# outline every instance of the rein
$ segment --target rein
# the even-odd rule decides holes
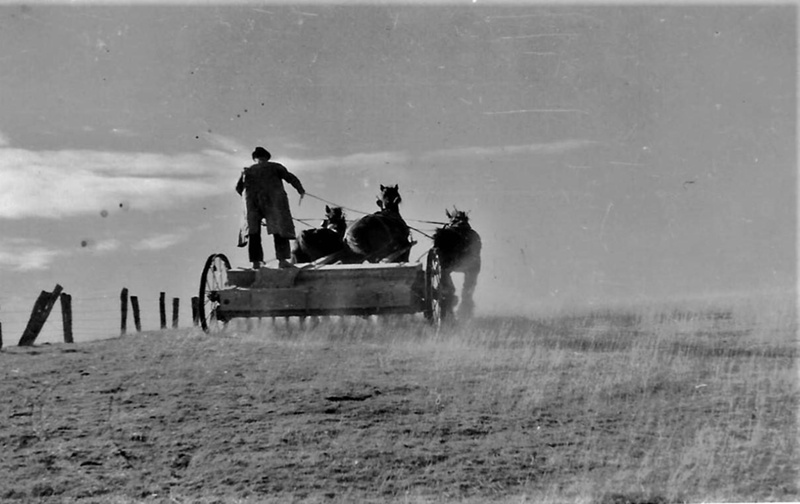
[[[332,205],[337,206],[349,211],[364,215],[370,215],[372,212],[366,212],[344,206],[332,201],[325,199],[313,194],[306,192],[305,195],[326,203]],[[413,219],[403,219],[407,222],[414,222],[430,224],[439,225],[445,225],[448,224],[444,222]],[[426,236],[429,236],[414,228],[410,228]]]
[[[340,207],[351,212],[353,212],[364,215],[368,215],[369,213],[347,207],[331,201],[325,199],[305,191],[305,195],[326,203],[336,206]]]

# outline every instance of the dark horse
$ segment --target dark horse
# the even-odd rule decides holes
[[[436,230],[433,237],[433,245],[439,252],[442,270],[442,286],[446,293],[444,308],[450,311],[458,301],[451,275],[452,271],[464,273],[464,279],[461,296],[461,302],[458,308],[459,316],[470,317],[474,309],[473,295],[481,267],[481,239],[477,232],[472,229],[466,212],[458,210],[454,207],[454,212],[445,211],[449,221],[445,226]]]
[[[319,228],[304,230],[298,234],[295,247],[292,252],[292,256],[295,263],[308,263],[340,251],[344,248],[343,238],[347,227],[346,219],[341,207],[330,208],[326,204],[325,211],[325,217]]]
[[[377,203],[381,210],[364,216],[355,222],[348,228],[344,239],[350,255],[344,261],[354,263],[366,261],[374,263],[383,260],[391,262],[408,262],[412,242],[409,236],[410,231],[408,226],[400,215],[399,206],[402,200],[397,184],[392,187],[380,185],[381,192]]]

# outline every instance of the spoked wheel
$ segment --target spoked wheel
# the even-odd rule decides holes
[[[199,295],[199,316],[202,329],[207,333],[214,332],[218,332],[222,330],[227,321],[223,319],[218,318],[217,308],[219,307],[219,291],[223,289],[227,286],[227,274],[231,267],[228,258],[223,254],[214,254],[209,256],[205,264],[201,277]]]
[[[426,298],[425,303],[426,306],[424,314],[426,318],[434,327],[439,328],[446,316],[447,312],[445,305],[445,294],[442,284],[442,268],[438,250],[434,248],[428,252],[425,276],[425,294]]]

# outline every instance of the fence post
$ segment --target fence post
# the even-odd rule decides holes
[[[173,298],[172,307],[172,328],[178,328],[179,322],[179,306],[180,302],[179,298]]]
[[[166,319],[165,296],[165,293],[161,291],[159,299],[160,321],[160,327],[163,331],[167,326]]]
[[[64,338],[64,343],[74,343],[73,336],[72,318],[71,299],[71,295],[63,292],[60,297]]]
[[[120,295],[121,319],[121,326],[120,324],[121,332],[121,336],[124,336],[126,333],[127,319],[128,297],[128,288],[123,288]]]
[[[130,299],[132,309],[135,328],[137,332],[141,332],[141,327],[139,307],[138,296],[131,296]]]
[[[20,346],[32,346],[39,334],[63,288],[60,285],[56,284],[54,291],[50,293],[42,291],[34,306],[28,323],[18,344]]]
[[[2,349],[3,342],[2,337],[2,323],[0,323],[0,349]]]
[[[199,326],[199,297],[196,296],[191,298],[193,327]]]

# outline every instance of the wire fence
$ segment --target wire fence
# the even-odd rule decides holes
[[[105,291],[72,298],[68,308],[71,318],[71,330],[75,343],[117,337],[122,334],[123,314],[120,290],[116,292]],[[145,299],[132,293],[126,298],[125,334],[136,333],[133,305],[131,298],[136,297],[138,301],[140,326],[142,331],[152,331],[164,328],[171,329],[177,317],[178,327],[190,327],[195,325],[196,312],[192,309],[192,299],[169,297],[164,293],[165,300],[162,314],[160,294],[149,293]],[[24,299],[19,297],[0,296],[0,333],[3,347],[16,346],[34,316],[37,298]],[[36,344],[64,342],[66,329],[63,318],[64,305],[56,301],[35,339]],[[174,312],[173,299],[178,299],[178,311]],[[162,328],[162,318],[165,324]]]

